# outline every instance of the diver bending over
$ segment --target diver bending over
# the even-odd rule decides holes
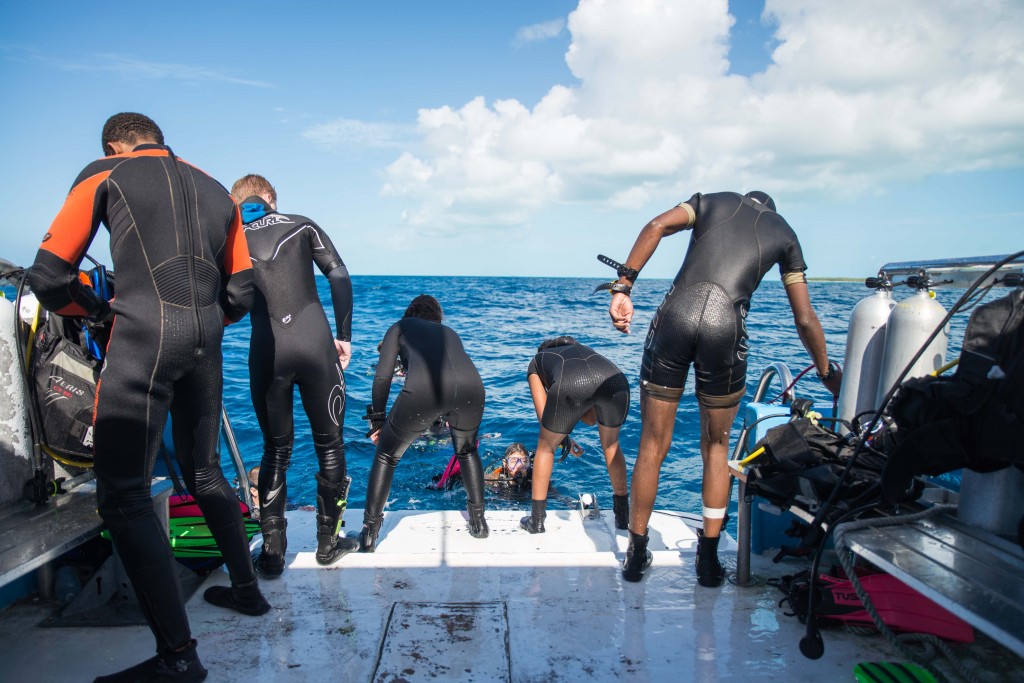
[[[264,177],[252,173],[233,183],[232,196],[240,206],[254,272],[256,295],[250,318],[252,326],[249,360],[251,399],[265,441],[258,483],[263,550],[258,561],[261,573],[268,577],[279,576],[284,570],[287,544],[285,511],[287,499],[286,475],[294,442],[293,400],[294,387],[298,387],[304,410],[308,417],[319,468],[317,475],[317,562],[325,566],[359,547],[355,540],[339,536],[348,490],[343,435],[346,393],[344,372],[351,355],[352,287],[347,268],[326,233],[309,218],[276,212],[276,191]],[[338,331],[333,337],[316,289],[312,264],[328,277]]]
[[[640,232],[612,290],[609,312],[615,328],[628,333],[633,313],[631,286],[664,237],[692,228],[692,234],[684,262],[651,323],[645,344],[641,370],[641,439],[631,487],[630,541],[622,571],[624,579],[639,582],[650,563],[647,529],[657,493],[660,468],[670,448],[678,405],[690,366],[694,366],[697,398],[700,405],[700,450],[703,463],[702,494],[703,529],[699,534],[696,564],[697,581],[704,586],[719,586],[725,574],[716,554],[728,502],[731,481],[727,463],[729,431],[745,391],[747,347],[745,321],[751,296],[769,269],[778,264],[800,340],[812,358],[822,382],[831,393],[838,394],[842,373],[829,362],[823,331],[811,303],[804,273],[806,267],[797,237],[786,221],[776,212],[773,200],[763,192],[698,194],[651,220]]]
[[[483,539],[490,533],[484,517],[483,471],[476,444],[484,407],[485,393],[481,378],[457,334],[441,323],[443,312],[435,297],[424,294],[413,299],[402,318],[390,327],[383,339],[367,417],[371,425],[368,434],[377,447],[369,478],[363,528],[359,537],[363,552],[374,552],[396,464],[409,446],[442,415],[446,417],[466,492],[470,535]],[[397,358],[408,372],[403,388],[393,403],[389,413],[385,413]]]
[[[548,489],[553,465],[554,449],[565,440],[576,457],[582,453],[569,436],[578,422],[597,426],[612,488],[616,528],[628,529],[628,505],[626,464],[619,442],[619,433],[629,409],[629,388],[627,378],[612,362],[589,347],[567,335],[543,341],[528,368],[528,380],[536,412],[541,426],[533,462],[531,515],[521,519],[521,527],[531,533],[544,533]]]

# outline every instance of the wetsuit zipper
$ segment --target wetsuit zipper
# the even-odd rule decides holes
[[[193,232],[194,227],[188,197],[187,182],[179,162],[171,149],[167,148],[178,178],[181,189],[185,217],[188,259],[189,286],[192,304],[196,319],[198,336],[196,343],[197,348],[205,348],[205,335],[201,312],[199,306],[199,299],[196,282],[194,245],[195,239]]]

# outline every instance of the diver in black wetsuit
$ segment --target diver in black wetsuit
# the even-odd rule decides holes
[[[297,386],[309,421],[318,462],[317,485],[317,563],[326,566],[358,547],[356,540],[338,536],[347,499],[347,481],[343,434],[346,399],[344,372],[351,355],[352,286],[347,269],[326,233],[314,222],[306,217],[276,212],[276,191],[264,177],[252,173],[233,183],[232,196],[241,208],[254,273],[256,294],[250,317],[252,325],[249,360],[251,399],[265,442],[259,477],[260,520],[264,546],[259,561],[261,574],[278,577],[284,570],[287,544],[285,511],[287,499],[286,475],[294,442],[293,389]],[[313,280],[313,263],[329,280],[337,328],[333,337]]]
[[[535,407],[541,426],[533,462],[531,515],[521,519],[521,527],[531,533],[544,533],[547,497],[555,449],[561,441],[578,457],[581,453],[569,436],[579,421],[589,425],[598,424],[600,438],[613,490],[613,504],[616,528],[628,529],[628,504],[626,464],[619,442],[619,432],[629,409],[629,388],[627,379],[612,362],[589,347],[567,335],[542,342],[528,368],[528,380]]]
[[[630,297],[632,284],[663,238],[689,228],[693,231],[684,263],[650,325],[641,366],[641,440],[631,488],[630,543],[623,566],[623,578],[639,582],[652,557],[647,549],[647,527],[656,497],[660,467],[670,448],[677,408],[691,363],[694,367],[701,428],[703,527],[698,540],[696,571],[699,584],[712,587],[722,584],[725,572],[717,557],[717,546],[728,503],[730,480],[727,462],[729,432],[745,389],[747,346],[745,322],[751,296],[767,272],[778,263],[801,342],[808,351],[826,388],[835,395],[840,390],[841,372],[828,358],[823,331],[809,299],[803,256],[795,233],[775,209],[775,203],[765,192],[697,194],[650,221],[639,234],[613,288],[609,311],[614,327],[628,333],[634,309]]]
[[[392,325],[384,336],[372,390],[372,406],[368,407],[369,435],[376,444],[376,453],[369,477],[363,527],[360,537],[362,552],[374,552],[395,467],[407,448],[440,416],[446,417],[466,492],[470,534],[477,538],[487,538],[489,531],[484,515],[483,470],[476,444],[484,407],[485,391],[479,374],[455,332],[441,323],[443,312],[435,297],[423,294],[413,299],[401,320]],[[399,359],[408,372],[403,388],[393,403],[390,412],[385,411],[394,373],[395,362]]]
[[[237,497],[221,471],[218,450],[221,405],[223,325],[243,317],[252,304],[252,272],[238,210],[220,183],[173,155],[156,123],[141,114],[120,113],[107,120],[101,137],[105,157],[83,169],[42,243],[28,277],[31,286],[44,308],[62,314],[114,320],[95,402],[94,444],[98,510],[111,535],[156,641],[157,656],[99,681],[202,681],[207,673],[196,653],[166,528],[156,516],[150,491],[152,470],[169,412],[175,451],[189,490],[195,498],[228,568],[232,586],[212,586],[203,596],[212,603],[252,615],[265,614],[270,608],[260,592],[251,561]],[[101,222],[109,229],[111,255],[117,278],[117,297],[112,306],[79,280],[79,265]]]

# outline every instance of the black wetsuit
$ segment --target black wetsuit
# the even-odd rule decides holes
[[[220,470],[218,450],[222,379],[221,342],[225,320],[238,321],[252,305],[252,274],[238,210],[223,187],[206,174],[171,156],[168,147],[141,144],[133,152],[97,160],[80,174],[42,244],[28,278],[42,306],[61,314],[105,316],[108,305],[78,279],[78,267],[101,222],[110,231],[110,250],[117,281],[114,324],[96,396],[94,442],[99,512],[109,530],[162,654],[191,639],[175,562],[165,529],[156,516],[150,493],[151,475],[169,410],[176,454],[187,485],[199,505],[236,584],[255,580],[237,497]]]
[[[395,466],[409,446],[442,415],[447,419],[455,452],[458,458],[469,503],[483,505],[483,471],[476,445],[485,402],[485,390],[479,374],[455,332],[442,324],[407,316],[390,327],[383,340],[372,391],[373,412],[384,413],[389,395],[396,360],[400,359],[408,374],[401,391],[394,401],[381,430],[368,486],[365,521],[378,523],[389,493]]]
[[[620,427],[625,420],[629,406],[629,386],[625,375],[609,360],[584,344],[573,341],[540,349],[529,364],[528,375],[537,374],[547,391],[547,400],[541,420],[543,428],[558,434],[569,434],[585,412],[593,407],[598,424],[608,427]]]
[[[296,385],[309,420],[321,479],[331,484],[340,484],[346,477],[343,430],[346,401],[345,380],[327,319],[317,292],[312,263],[316,265],[329,280],[339,341],[351,341],[352,287],[347,269],[326,233],[307,217],[277,213],[259,197],[248,197],[241,205],[247,240],[255,274],[256,294],[250,317],[252,324],[249,361],[251,398],[264,439],[264,450],[259,477],[261,519],[284,518],[287,497],[286,478],[294,441],[293,394]]]
[[[749,198],[730,192],[703,195],[696,194],[686,201],[694,210],[696,217],[685,261],[652,321],[646,341],[641,370],[641,384],[682,389],[691,363],[694,367],[698,397],[704,402],[716,405],[735,405],[745,392],[747,345],[745,322],[751,296],[769,269],[778,264],[782,275],[807,269],[794,231],[781,216]]]

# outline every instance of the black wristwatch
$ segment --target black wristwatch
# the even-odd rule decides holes
[[[612,294],[619,293],[624,294],[627,296],[631,296],[631,292],[632,288],[630,285],[622,283],[613,283],[609,289]]]
[[[816,371],[816,375],[820,381],[825,382],[831,380],[835,374],[836,369],[836,365],[830,361],[828,364],[828,371],[824,374]]]

